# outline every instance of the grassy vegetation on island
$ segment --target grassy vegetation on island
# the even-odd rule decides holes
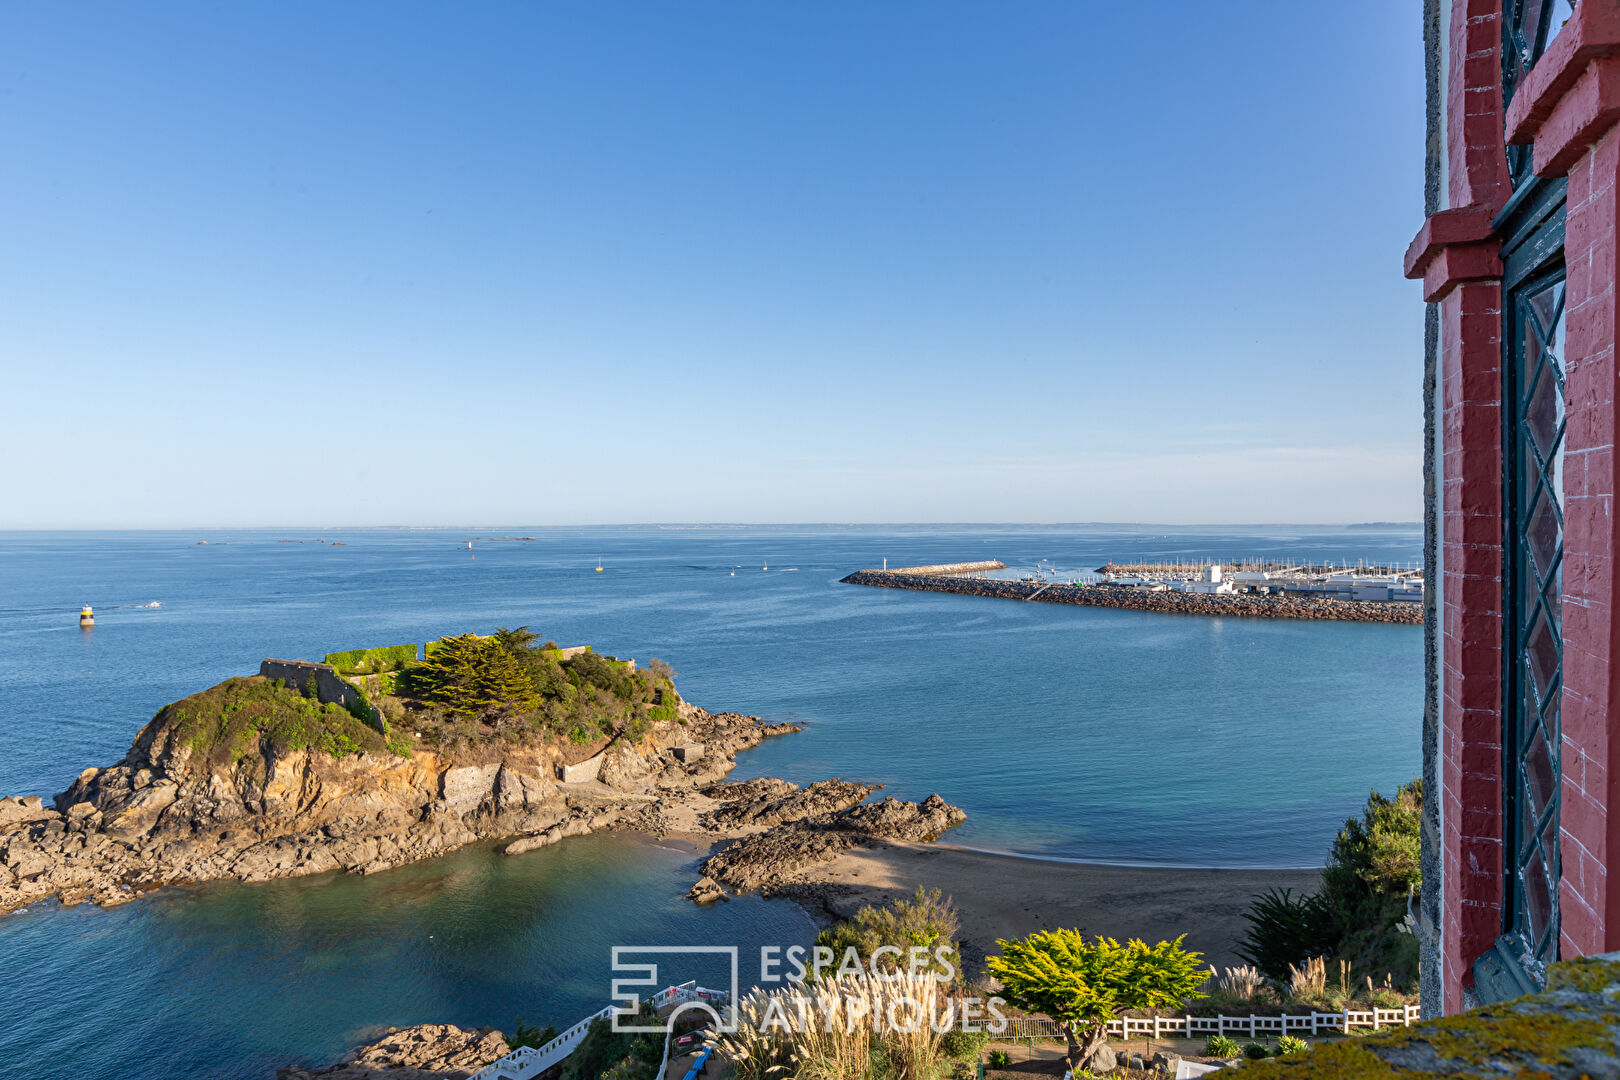
[[[453,750],[495,741],[525,743],[560,737],[581,745],[617,733],[638,741],[651,723],[676,719],[678,700],[670,667],[655,658],[644,669],[587,651],[565,658],[553,642],[541,643],[526,627],[498,629],[488,637],[466,634],[437,641],[425,660],[405,665],[391,681],[380,675],[359,680],[362,686],[377,681],[379,708],[392,724],[409,724],[425,745]]]
[[[262,754],[284,755],[309,748],[338,757],[360,752],[384,752],[391,748],[383,735],[362,719],[336,704],[324,704],[283,685],[279,680],[237,677],[165,707],[156,718],[169,723],[174,744],[187,746],[203,760],[220,767]]]
[[[638,742],[652,723],[677,719],[679,701],[670,667],[655,658],[644,669],[588,651],[568,654],[521,627],[497,630],[489,636],[462,634],[430,643],[425,660],[417,660],[415,645],[363,650],[332,656],[350,661],[338,670],[365,695],[351,710],[318,701],[313,680],[303,693],[276,680],[237,677],[165,707],[157,716],[174,729],[175,744],[188,746],[201,760],[222,768],[261,755],[280,756],[307,749],[339,758],[364,751],[409,756],[416,744],[451,753],[493,744],[537,744],[559,739],[582,745],[619,734]]]

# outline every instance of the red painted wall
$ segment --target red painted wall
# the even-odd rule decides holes
[[[1439,420],[1442,542],[1440,798],[1442,829],[1442,942],[1446,1013],[1458,1010],[1475,960],[1501,932],[1503,891],[1502,738],[1501,270],[1490,222],[1512,192],[1504,158],[1507,143],[1533,143],[1537,175],[1568,176],[1566,322],[1567,428],[1565,470],[1564,656],[1561,947],[1565,956],[1620,949],[1620,889],[1608,891],[1606,867],[1611,840],[1620,843],[1620,815],[1611,823],[1607,807],[1620,800],[1620,740],[1610,739],[1610,720],[1620,687],[1612,646],[1619,607],[1614,572],[1617,227],[1620,223],[1620,3],[1587,0],[1523,81],[1505,117],[1500,92],[1501,0],[1454,0],[1452,14],[1446,107],[1449,209],[1431,217],[1407,252],[1407,274],[1423,279],[1425,299],[1441,305]]]

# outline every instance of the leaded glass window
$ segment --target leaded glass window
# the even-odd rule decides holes
[[[1563,682],[1562,594],[1563,590],[1565,390],[1565,274],[1563,260],[1566,185],[1562,179],[1536,179],[1522,187],[1496,224],[1503,241],[1502,412],[1503,600],[1502,835],[1504,872],[1502,932],[1495,945],[1474,963],[1475,993],[1486,1002],[1516,997],[1544,986],[1546,965],[1557,958],[1559,931],[1561,733],[1560,710]]]
[[[1504,16],[1504,37],[1502,57],[1503,104],[1505,109],[1524,77],[1573,15],[1576,0],[1507,0]],[[1531,155],[1529,146],[1510,146],[1507,150],[1510,172],[1515,186],[1531,174]]]
[[[1565,418],[1564,353],[1565,281],[1561,267],[1514,290],[1515,368],[1507,380],[1514,426],[1508,450],[1511,456],[1514,544],[1509,612],[1513,650],[1505,746],[1508,856],[1510,863],[1508,933],[1517,937],[1538,983],[1546,964],[1557,958],[1558,935],[1560,744],[1560,702],[1562,689],[1563,479]]]

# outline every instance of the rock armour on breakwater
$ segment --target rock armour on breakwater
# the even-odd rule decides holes
[[[880,572],[909,576],[948,575],[969,574],[979,572],[1005,569],[1007,564],[994,560],[985,561],[927,565],[911,567],[902,567]]]
[[[1422,605],[1396,602],[1366,602],[1283,596],[1201,594],[1147,591],[1124,586],[1098,585],[1063,585],[865,569],[846,576],[842,583],[1000,598],[1187,615],[1371,622],[1422,625]]]

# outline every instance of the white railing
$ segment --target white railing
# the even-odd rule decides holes
[[[567,1058],[585,1038],[593,1022],[598,1019],[610,1019],[622,1009],[618,1006],[610,1005],[588,1016],[541,1047],[521,1047],[479,1070],[468,1080],[529,1080]],[[730,997],[726,992],[700,987],[693,980],[676,986],[671,986],[652,995],[649,1002],[659,1009],[673,1002],[697,1000],[723,1003]],[[671,1031],[666,1031],[665,1059],[666,1067]],[[662,1066],[656,1080],[663,1080],[664,1070]]]
[[[1410,1004],[1395,1009],[1349,1010],[1334,1013],[1320,1012],[1275,1016],[1235,1016],[1127,1017],[1114,1020],[1107,1025],[1109,1037],[1124,1039],[1136,1036],[1193,1038],[1202,1035],[1245,1035],[1249,1037],[1303,1033],[1315,1035],[1327,1030],[1347,1034],[1356,1028],[1374,1029],[1389,1026],[1409,1026],[1420,1018],[1419,1005]],[[1008,1031],[1000,1037],[1021,1038],[1064,1038],[1063,1025],[1047,1018],[1021,1017],[1010,1018]]]

